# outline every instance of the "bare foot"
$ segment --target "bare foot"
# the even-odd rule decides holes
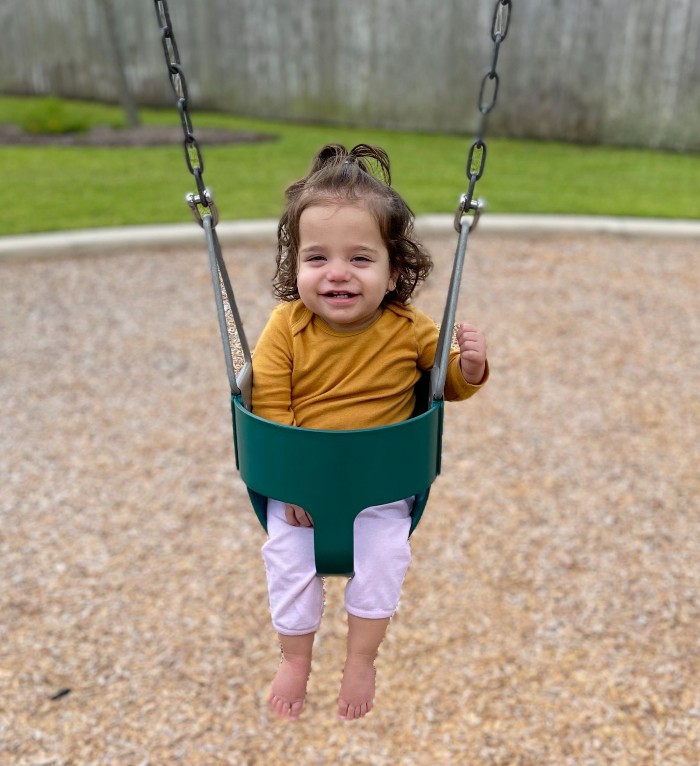
[[[371,657],[348,657],[346,662],[338,700],[338,717],[343,720],[355,720],[363,717],[372,709],[375,691],[375,669]]]
[[[294,721],[298,720],[304,705],[307,683],[310,670],[310,660],[305,657],[292,657],[288,659],[283,657],[272,684],[271,690],[268,700],[269,708],[279,716]]]

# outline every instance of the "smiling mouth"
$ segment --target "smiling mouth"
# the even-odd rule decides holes
[[[323,294],[326,298],[341,299],[347,299],[354,298],[355,294],[343,291],[330,291]]]

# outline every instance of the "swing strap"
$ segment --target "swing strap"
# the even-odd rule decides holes
[[[240,396],[248,410],[252,409],[252,360],[250,350],[228,272],[222,254],[219,240],[215,228],[216,224],[211,215],[207,213],[202,216],[202,225],[204,229],[207,245],[210,270],[216,305],[220,333],[222,341],[227,373],[232,396]],[[229,329],[229,324],[237,340],[233,347],[240,350],[237,374],[234,368],[234,355],[231,344]],[[230,315],[226,310],[223,299],[225,293]]]
[[[250,409],[252,385],[252,364],[250,351],[231,283],[224,261],[219,240],[215,228],[220,217],[211,193],[204,185],[204,160],[189,113],[189,101],[187,81],[181,63],[177,44],[171,21],[167,0],[154,0],[164,54],[183,130],[184,139],[183,144],[187,168],[196,180],[197,194],[189,193],[186,198],[195,218],[205,232],[211,276],[217,310],[218,321],[231,393],[234,396],[240,396]],[[234,366],[234,355],[230,341],[229,324],[239,340],[233,347],[240,349],[239,370],[237,375]],[[229,312],[224,304],[223,295],[225,294]]]
[[[466,175],[469,182],[467,191],[461,196],[454,220],[454,227],[459,234],[435,358],[430,378],[430,400],[442,399],[444,390],[451,342],[469,233],[477,227],[484,204],[481,200],[474,199],[476,185],[484,173],[487,150],[485,135],[488,116],[497,102],[499,83],[497,68],[500,46],[507,36],[512,12],[512,0],[496,0],[492,21],[491,37],[494,44],[490,67],[482,79],[478,99],[478,108],[481,116],[476,137],[470,147],[466,165]]]

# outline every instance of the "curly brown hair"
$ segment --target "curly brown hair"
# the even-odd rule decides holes
[[[390,162],[387,153],[379,147],[360,144],[348,151],[342,144],[328,144],[318,152],[307,175],[289,186],[286,191],[287,204],[278,226],[277,270],[273,281],[274,294],[284,302],[299,299],[296,281],[298,268],[299,222],[304,210],[312,205],[364,200],[377,221],[382,238],[388,250],[390,267],[396,275],[396,287],[386,295],[384,302],[406,303],[420,283],[425,280],[432,268],[432,259],[413,233],[414,215],[407,204],[391,185]]]

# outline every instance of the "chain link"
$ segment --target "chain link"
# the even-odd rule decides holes
[[[495,106],[498,98],[500,80],[497,70],[500,47],[508,33],[512,11],[512,0],[496,0],[493,14],[491,35],[494,45],[490,67],[482,78],[478,98],[478,107],[480,116],[477,134],[469,150],[466,166],[466,176],[469,182],[467,192],[461,196],[454,220],[455,229],[460,232],[464,215],[470,212],[474,213],[470,229],[476,228],[484,204],[479,200],[474,200],[475,187],[485,170],[487,151],[485,135],[488,116]]]
[[[202,216],[207,214],[211,215],[213,226],[218,222],[218,212],[210,192],[206,189],[203,178],[204,162],[201,150],[196,138],[188,109],[189,103],[188,86],[180,60],[177,44],[171,22],[167,0],[153,0],[161,33],[161,41],[172,87],[183,130],[184,139],[183,145],[187,167],[194,178],[197,188],[197,194],[187,194],[187,201],[197,221],[202,225]]]

